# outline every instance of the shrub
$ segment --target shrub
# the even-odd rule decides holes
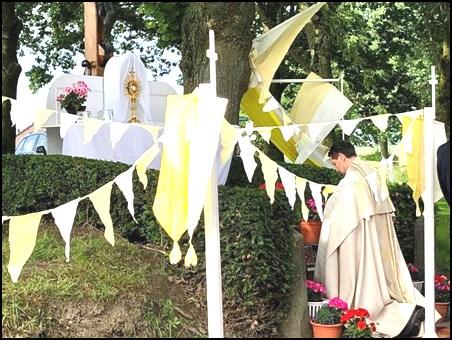
[[[220,234],[225,312],[234,319],[241,320],[243,315],[249,315],[261,325],[258,330],[250,328],[250,324],[231,322],[233,334],[241,334],[245,336],[275,336],[286,309],[293,284],[294,268],[292,257],[294,240],[292,227],[297,221],[283,193],[277,191],[275,203],[271,205],[265,191],[255,188],[219,187],[219,196]],[[24,156],[15,156],[7,155],[2,157],[2,215],[18,215],[54,208],[73,199],[88,194],[126,170],[128,166],[124,164],[57,155],[41,156],[28,155]],[[165,245],[170,243],[169,238],[156,221],[151,208],[157,185],[158,171],[147,170],[148,186],[145,192],[135,173],[133,179],[135,215],[138,225],[134,222],[128,211],[126,201],[119,189],[114,184],[111,197],[111,213],[114,229],[131,241]],[[181,275],[190,282],[189,287],[199,287],[205,283],[204,228],[204,221],[201,217],[193,242],[200,262],[197,267],[190,269],[183,268],[183,261],[176,266],[167,266],[176,275]],[[86,223],[102,228],[103,227],[89,199],[84,199],[79,205],[75,225]],[[188,238],[185,234],[180,243],[182,251],[188,248]]]

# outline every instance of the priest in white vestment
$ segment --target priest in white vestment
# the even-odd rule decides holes
[[[422,331],[424,316],[424,298],[414,287],[394,229],[393,220],[395,209],[389,197],[385,182],[378,175],[376,170],[358,159],[353,145],[348,142],[342,141],[332,146],[328,154],[337,171],[344,175],[338,186],[338,190],[332,194],[326,203],[316,262],[314,279],[325,284],[328,297],[339,297],[347,302],[350,309],[365,308],[370,312],[370,319],[376,322],[377,332],[386,337],[413,336]]]

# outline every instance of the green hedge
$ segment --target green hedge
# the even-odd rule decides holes
[[[293,278],[293,264],[291,260],[293,241],[292,227],[297,221],[283,194],[279,192],[275,203],[271,205],[265,191],[254,188],[228,187],[219,187],[219,207],[221,235],[222,266],[225,312],[240,319],[245,314],[265,325],[257,332],[242,322],[232,326],[234,337],[238,334],[245,336],[274,336],[287,304]],[[66,156],[8,156],[2,156],[2,215],[17,215],[49,209],[90,193],[127,169],[128,165]],[[133,181],[135,197],[134,202],[137,225],[132,219],[127,209],[127,203],[119,189],[114,184],[111,199],[111,214],[115,230],[132,241],[147,242],[167,246],[172,244],[165,232],[158,226],[151,209],[156,188],[158,172],[150,170],[146,173],[148,177],[148,186],[145,192],[134,171]],[[194,235],[194,244],[198,257],[199,265],[191,270],[183,269],[182,262],[176,267],[168,265],[168,270],[174,271],[174,275],[184,275],[193,282],[192,287],[205,281],[204,237],[203,217]],[[89,198],[80,202],[76,219],[76,225],[87,223],[103,228]],[[183,253],[187,250],[187,236],[180,242]]]
[[[395,227],[399,242],[406,261],[409,262],[414,262],[414,225],[416,217],[415,214],[416,209],[415,204],[412,198],[412,190],[405,184],[388,183],[388,189],[393,203],[396,209],[396,216]],[[342,177],[334,169],[320,168],[314,166],[283,163],[278,163],[296,175],[318,183],[331,184],[336,185]],[[256,157],[257,167],[251,184],[247,179],[241,158],[234,157],[231,164],[231,171],[226,185],[248,186],[255,187],[264,182],[259,159]],[[310,193],[307,188],[305,196],[309,197]],[[297,197],[296,207],[299,207],[298,195]],[[298,218],[299,216],[299,208],[296,212]]]
[[[275,203],[271,206],[265,191],[256,188],[264,181],[260,166],[256,169],[252,183],[248,183],[241,160],[234,158],[226,187],[219,187],[219,207],[221,234],[222,266],[225,309],[231,317],[249,315],[267,326],[259,328],[258,334],[248,326],[234,328],[234,335],[253,336],[274,336],[285,309],[292,284],[293,264],[291,260],[293,237],[291,231],[298,218],[296,210],[292,212],[284,194],[277,191]],[[90,193],[126,170],[128,166],[123,164],[65,156],[17,156],[3,155],[2,160],[2,215],[17,215],[49,209]],[[115,230],[130,240],[167,246],[171,243],[165,232],[158,226],[151,208],[156,189],[158,172],[147,170],[148,186],[144,191],[135,171],[133,179],[136,224],[132,219],[127,209],[127,202],[118,188],[113,186],[111,201],[111,213]],[[396,229],[401,247],[407,261],[413,260],[415,208],[410,189],[405,185],[390,185],[389,190],[396,209]],[[195,269],[187,270],[180,265],[171,269],[183,273],[188,279],[200,282],[205,279],[204,243],[203,218],[201,218],[193,240],[199,259],[199,264]],[[334,170],[305,166],[281,164],[299,176],[321,183],[337,184],[341,177]],[[90,201],[86,199],[80,202],[75,225],[90,223],[98,227],[103,227]],[[184,253],[187,248],[187,236],[180,243]]]

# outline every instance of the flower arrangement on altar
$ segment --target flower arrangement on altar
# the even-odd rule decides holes
[[[309,302],[320,302],[326,299],[326,287],[321,283],[316,281],[310,280],[305,280],[305,285],[307,289],[307,297]]]
[[[423,276],[420,271],[418,267],[411,263],[408,263],[407,266],[410,273],[411,278],[413,282],[416,281],[421,281],[423,280]]]
[[[86,83],[81,80],[71,86],[64,87],[63,93],[59,94],[56,100],[59,102],[62,108],[66,109],[67,112],[74,114],[81,109],[82,105],[86,101],[89,89]]]
[[[449,302],[450,300],[450,281],[446,275],[436,275],[435,278],[435,302]]]
[[[337,297],[334,297],[328,301],[328,304],[321,307],[315,316],[314,322],[318,324],[329,325],[337,324],[341,323],[341,318],[344,312],[348,311],[348,306],[346,302]]]
[[[370,321],[368,318],[370,313],[365,309],[359,308],[357,309],[352,309],[345,312],[341,317],[341,321],[344,325],[345,329],[342,336],[344,338],[371,338],[373,333],[376,331],[375,323]]]

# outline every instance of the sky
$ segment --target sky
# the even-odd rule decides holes
[[[53,81],[64,73],[60,70],[56,70],[54,73],[54,77],[52,81],[44,87],[40,89],[37,93],[33,94],[29,87],[29,79],[24,74],[31,69],[35,59],[32,53],[26,53],[25,56],[18,58],[20,66],[23,68],[18,81],[17,94],[17,100],[24,101],[31,105],[45,107],[46,105],[48,91]],[[178,94],[183,94],[183,87],[177,84],[176,80],[180,77],[181,73],[179,66],[175,66],[169,74],[153,80],[150,70],[148,73],[148,80],[150,81],[155,80],[165,82],[172,86]],[[76,56],[76,67],[68,73],[83,75],[84,69],[81,65],[81,63],[84,58],[82,54],[78,53]],[[180,58],[175,55],[171,58],[179,63]]]

